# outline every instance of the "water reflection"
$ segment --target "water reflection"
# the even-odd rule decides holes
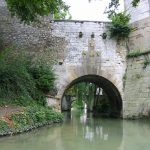
[[[72,112],[72,115],[69,123],[70,125],[71,139],[74,139],[74,141],[82,141],[82,142],[86,149],[103,148],[109,148],[112,150],[116,150],[120,145],[122,140],[123,132],[123,124],[122,120],[112,119],[107,119],[93,118],[91,113],[82,113],[82,115],[81,116],[81,112]],[[62,133],[60,134],[64,135],[65,129],[67,127],[66,124],[63,128]],[[76,147],[77,146],[79,145],[79,150],[81,145],[79,144],[81,143],[76,143]]]
[[[92,115],[79,112],[74,112],[71,114],[65,114],[64,123],[60,125],[56,125],[51,127],[43,128],[27,133],[20,135],[10,137],[0,138],[0,149],[5,150],[46,150],[50,149],[55,150],[85,150],[83,149],[90,150],[94,150],[98,149],[107,150],[149,150],[150,146],[150,121],[124,121],[117,119],[108,119],[92,118]]]
[[[80,117],[80,123],[84,124],[85,127],[84,128],[83,132],[84,138],[90,141],[93,141],[95,136],[97,136],[102,140],[108,140],[108,132],[106,133],[103,132],[103,126],[97,125],[99,126],[95,126],[95,128],[93,128],[94,122],[94,121],[91,121],[91,125],[90,127],[89,124],[86,124],[88,120],[88,119],[92,119],[92,114],[88,113],[87,113],[86,109],[84,112]],[[93,122],[93,125],[92,123]]]

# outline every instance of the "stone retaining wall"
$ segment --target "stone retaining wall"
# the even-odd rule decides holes
[[[146,66],[145,67],[144,62],[148,61],[150,62],[150,53],[145,55],[133,58],[129,58],[128,61],[126,76],[125,93],[124,109],[123,114],[124,114],[124,118],[136,118],[149,117],[150,115],[150,63]]]
[[[125,9],[128,10],[131,15],[131,21],[132,23],[136,21],[139,21],[146,18],[150,16],[150,0],[140,0],[140,1],[139,5],[135,8],[134,9],[131,5],[132,0],[124,0],[125,5]]]
[[[133,32],[132,32],[129,39],[128,48],[129,53],[141,54],[143,54],[137,57],[128,58],[127,63],[126,81],[124,95],[125,93],[124,104],[123,103],[124,107],[123,113],[125,118],[137,118],[146,117],[150,116],[150,17],[146,17],[148,18],[143,19],[132,24],[132,26],[136,28],[137,29]],[[146,64],[147,62],[147,65],[143,65]]]

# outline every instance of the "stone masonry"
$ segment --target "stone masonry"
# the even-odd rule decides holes
[[[124,111],[123,113],[125,118],[139,118],[146,117],[150,116],[150,65],[145,66],[144,63],[147,59],[150,60],[150,54],[147,54],[145,55],[133,58],[129,58],[128,61],[127,71],[126,76],[125,97],[124,106]]]
[[[144,66],[144,62],[149,60],[149,54],[144,55],[134,58],[130,58],[126,61],[126,54],[127,50],[130,52],[138,50],[141,52],[146,52],[150,50],[150,44],[149,40],[150,36],[150,17],[149,0],[141,0],[141,3],[137,10],[131,11],[133,25],[136,30],[131,34],[128,45],[128,49],[126,48],[126,44],[109,38],[107,31],[109,23],[105,22],[77,21],[53,21],[48,17],[43,18],[42,24],[31,26],[21,24],[16,18],[11,18],[9,13],[3,0],[0,0],[0,47],[3,48],[11,46],[9,45],[14,45],[21,50],[25,49],[27,51],[32,55],[34,60],[43,59],[47,63],[54,64],[53,67],[57,78],[55,84],[58,91],[56,98],[58,100],[51,100],[51,103],[60,105],[64,92],[71,83],[82,76],[91,75],[96,75],[104,78],[112,83],[117,89],[121,96],[123,103],[123,118],[137,118],[143,116],[148,116],[150,112],[150,65]],[[130,2],[130,0],[126,0],[125,3],[126,7]],[[107,33],[107,39],[103,38],[104,33]],[[124,88],[125,71],[126,74],[126,83]],[[128,63],[126,73],[126,62]]]
[[[59,92],[57,96],[61,99],[62,95],[63,95],[64,91],[69,84],[76,79],[82,76],[89,75],[98,75],[104,77],[115,85],[119,91],[123,99],[123,77],[125,73],[126,65],[126,51],[124,43],[118,43],[114,40],[108,38],[103,39],[101,35],[106,32],[108,23],[101,22],[97,22],[67,21],[53,21],[53,30],[52,32],[53,36],[59,36],[65,39],[67,45],[65,49],[65,59],[61,60],[62,65],[55,65],[55,71],[57,76],[56,85]],[[79,38],[79,34],[82,32],[83,36]],[[95,36],[92,39],[92,33]]]
[[[106,33],[107,35],[107,27],[110,24],[106,22],[77,21],[51,21],[49,17],[43,18],[42,24],[34,26],[30,26],[21,24],[16,18],[11,18],[10,15],[5,6],[5,3],[2,4],[2,0],[1,0],[0,11],[0,31],[2,43],[2,46],[6,47],[13,44],[20,49],[24,49],[30,53],[35,60],[44,59],[45,63],[49,63],[54,62],[54,68],[57,79],[56,80],[56,87],[58,91],[57,96],[58,102],[60,105],[63,94],[66,88],[76,79],[83,76],[88,75],[97,75],[103,77],[112,83],[118,90],[123,101],[123,94],[124,96],[123,87],[123,77],[125,73],[126,67],[126,51],[125,44],[121,42],[117,42],[107,36],[107,39],[103,38],[103,34]],[[55,102],[52,103],[55,104]]]
[[[131,5],[132,0],[124,0],[125,8],[131,15],[131,21],[132,23],[138,21],[139,21],[146,18],[150,16],[150,0],[140,0],[140,2],[139,6],[138,6],[135,8],[134,9]]]
[[[138,53],[143,54],[137,57],[128,58],[127,62],[127,66],[126,79],[124,94],[125,93],[123,108],[124,110],[123,109],[124,118],[139,118],[146,117],[150,116],[150,1],[148,0],[141,0],[140,5],[137,7],[136,12],[132,11],[131,10],[132,22],[136,20],[132,25],[135,30],[131,34],[129,39],[128,50],[129,53]],[[124,1],[127,2],[124,4],[131,2],[128,0]]]

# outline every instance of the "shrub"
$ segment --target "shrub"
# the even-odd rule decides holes
[[[0,120],[0,136],[6,135],[10,135],[20,133],[31,130],[38,127],[53,123],[57,122],[61,122],[63,118],[62,114],[60,113],[55,112],[50,108],[41,106],[36,104],[37,105],[32,106],[28,106],[25,110],[24,108],[24,112],[19,112],[11,115],[6,119],[10,119],[8,123],[2,120]],[[9,123],[10,121],[12,123],[10,127],[9,125]]]
[[[27,107],[26,111],[29,117],[32,118],[34,123],[40,122],[51,121],[59,121],[63,119],[61,118],[63,118],[61,114],[53,111],[51,108],[47,107],[43,107],[36,105],[32,107],[28,106],[30,107]]]
[[[34,92],[35,86],[34,82],[27,69],[28,65],[24,60],[23,58],[20,58],[20,56],[15,56],[11,53],[10,53],[4,57],[0,59],[0,96],[3,98],[10,99],[14,99],[21,95],[23,96],[30,97],[30,93]]]
[[[15,126],[15,128],[19,129],[24,127],[25,126],[36,126],[38,124],[45,124],[47,121],[47,123],[52,121],[53,122],[58,122],[62,121],[63,116],[59,113],[55,112],[49,108],[45,107],[41,107],[41,106],[36,105],[34,106],[28,106],[25,110],[24,112],[13,114],[11,115],[11,119],[13,122]]]
[[[0,120],[0,131],[2,131],[3,129],[3,131],[8,129],[8,125],[7,122],[6,122],[2,120]]]
[[[18,105],[24,105],[22,106],[29,105],[33,103],[34,103],[33,100],[42,105],[46,105],[46,100],[45,93],[52,89],[54,85],[54,75],[51,68],[43,64],[39,65],[35,64],[33,64],[27,55],[23,54],[19,54],[10,50],[8,50],[0,54],[0,101],[6,100],[4,101],[6,102],[0,102],[1,106],[3,104],[12,104],[14,103]]]
[[[11,115],[11,119],[14,123],[15,128],[21,128],[29,124],[29,119],[26,113],[24,112],[19,113],[21,112],[14,114]]]
[[[46,65],[41,64],[39,65],[35,65],[30,68],[30,71],[32,75],[35,80],[36,85],[38,89],[39,89],[43,92],[45,93],[53,89],[54,87],[54,74],[51,68]]]
[[[127,12],[122,12],[120,13],[115,13],[112,17],[111,15],[112,24],[109,28],[110,33],[110,37],[112,38],[116,37],[115,38],[119,39],[119,38],[121,39],[128,38],[129,34],[131,33],[132,29],[128,23],[129,23],[130,19],[130,15],[128,14],[125,13]]]

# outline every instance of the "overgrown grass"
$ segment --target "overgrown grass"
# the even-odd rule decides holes
[[[9,116],[7,116],[7,120],[6,121],[4,116],[3,120],[0,120],[0,136],[9,135],[20,133],[31,130],[35,128],[50,124],[55,123],[61,122],[63,117],[62,114],[55,112],[50,108],[46,107],[41,107],[43,106],[34,105],[36,106],[30,106],[26,107],[24,111],[22,112],[16,113]]]

